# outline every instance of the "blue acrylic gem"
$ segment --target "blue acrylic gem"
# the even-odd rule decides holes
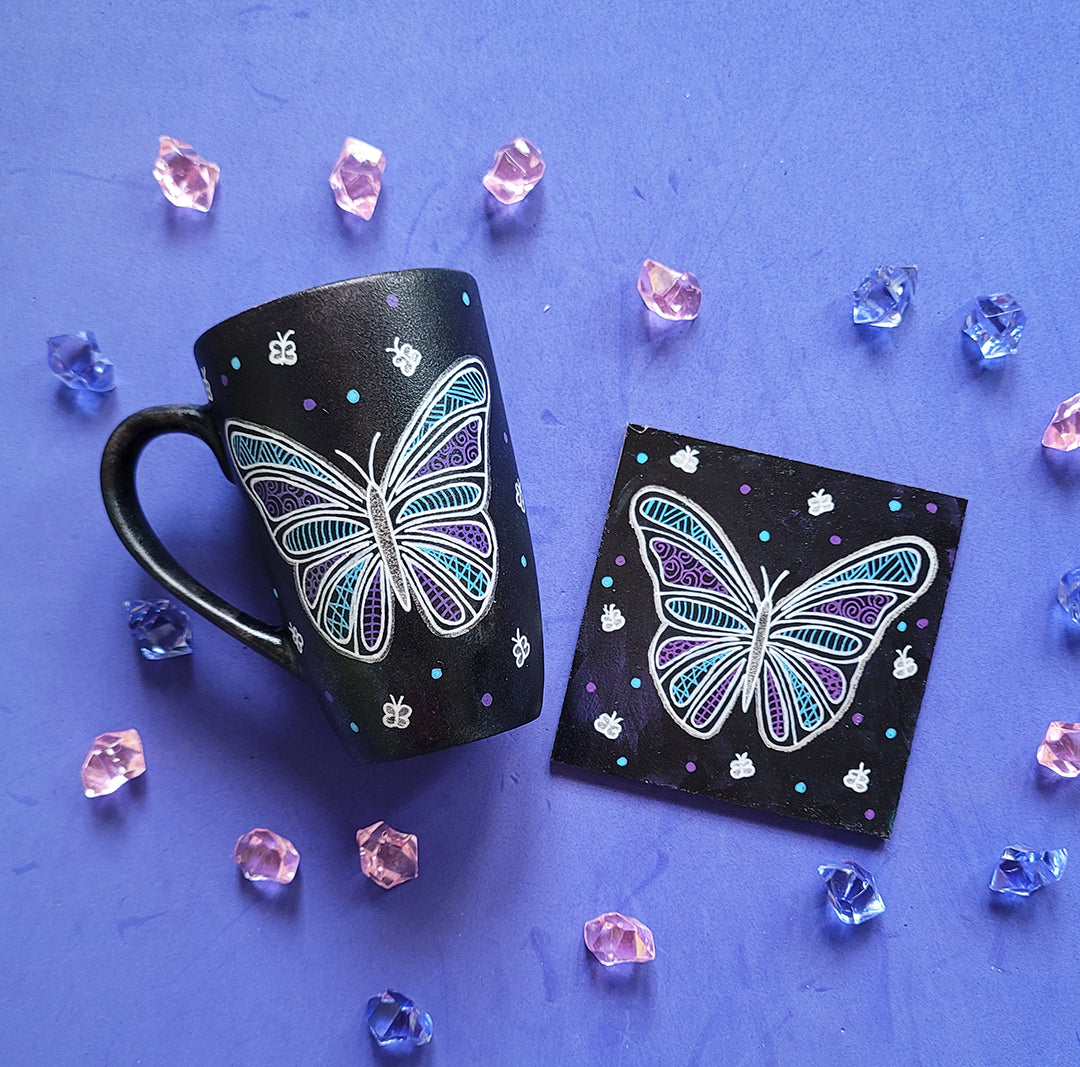
[[[1064,871],[1067,859],[1067,850],[1063,848],[1039,852],[1021,847],[1006,847],[990,883],[991,890],[1025,897],[1042,888],[1060,879]]]
[[[847,861],[840,864],[826,864],[818,867],[819,874],[826,880],[829,902],[840,920],[849,925],[857,925],[884,913],[885,905],[874,884],[872,875],[854,861]]]
[[[867,277],[854,292],[853,320],[855,324],[891,328],[898,326],[915,292],[917,276],[917,267],[879,266]]]
[[[1059,602],[1073,621],[1080,626],[1080,568],[1074,568],[1066,573],[1061,579],[1059,584],[1058,597]]]
[[[129,614],[129,627],[143,657],[149,660],[159,660],[192,654],[193,643],[188,614],[174,605],[166,598],[151,601],[135,600],[126,601],[124,605]]]
[[[369,1030],[376,1042],[384,1047],[412,1048],[427,1044],[432,1039],[433,1029],[431,1015],[420,1010],[411,999],[392,989],[387,989],[382,994],[373,996],[368,1000],[366,1013]]]
[[[963,332],[975,342],[985,360],[992,360],[1016,353],[1026,321],[1026,316],[1011,294],[1003,293],[977,298],[975,307],[966,317]]]
[[[58,335],[48,339],[48,361],[50,369],[61,380],[72,389],[85,389],[95,392],[108,392],[115,388],[114,367],[110,360],[102,356],[94,335],[86,330],[72,335]]]

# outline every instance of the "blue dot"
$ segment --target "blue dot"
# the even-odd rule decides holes
[[[766,542],[770,540],[771,536],[770,532],[767,530],[762,530],[759,534],[759,541]]]
[[[795,791],[801,794],[805,793],[807,789],[806,783],[799,781],[794,786]]]
[[[907,627],[907,622],[902,621],[897,624],[897,630],[902,632],[906,631]]]
[[[350,728],[354,733],[358,733],[359,729],[358,724],[354,722],[350,722]]]
[[[889,728],[885,731],[885,735],[887,739],[894,739],[897,735],[897,730],[893,728]]]
[[[902,506],[899,500],[894,499],[889,502],[888,506],[891,512],[896,512],[900,510]]]
[[[463,291],[461,295],[462,300],[465,306],[470,306],[471,301],[468,292]]]
[[[636,461],[640,464],[646,463],[649,457],[646,452],[639,452],[636,457]]]
[[[235,356],[231,358],[230,363],[231,367],[235,370],[239,370],[241,366],[241,362],[239,358]]]
[[[522,555],[520,560],[522,567],[527,567],[527,559],[525,555]]]
[[[431,675],[432,679],[439,680],[442,676],[443,672],[441,668],[436,667],[431,669]]]
[[[351,404],[355,404],[360,400],[360,393],[355,389],[351,389],[346,393],[346,398]]]
[[[628,761],[625,756],[621,756],[615,761],[619,767],[623,767],[627,766]]]
[[[640,677],[633,677],[630,681],[630,686],[636,689],[640,689],[642,683]]]
[[[613,585],[613,579],[609,576],[603,576],[601,580],[602,586],[606,588],[611,588]]]

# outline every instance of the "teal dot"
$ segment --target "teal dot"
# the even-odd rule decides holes
[[[806,783],[799,781],[794,786],[795,791],[801,794],[805,793],[807,789]]]
[[[623,767],[627,766],[628,761],[625,756],[621,756],[615,761],[619,767]]]
[[[640,464],[646,463],[649,457],[646,452],[639,452],[636,457],[636,461]]]
[[[528,566],[526,555],[522,555],[520,559],[521,564],[523,568]]]
[[[606,588],[611,588],[613,585],[613,579],[609,576],[603,576],[601,580],[602,586]]]
[[[239,358],[235,356],[231,358],[230,363],[231,367],[235,370],[239,370],[241,366],[241,362]]]
[[[461,295],[462,301],[465,306],[470,306],[471,301],[468,292],[463,291]]]
[[[897,736],[897,732],[895,728],[889,728],[885,730],[885,735],[887,739],[893,739]]]
[[[441,668],[436,667],[431,669],[431,675],[432,679],[439,680],[442,676],[443,672]]]
[[[350,404],[356,404],[360,398],[359,392],[355,389],[350,389],[345,396]]]
[[[358,724],[354,722],[350,722],[350,728],[354,733],[358,733],[359,729]]]
[[[642,684],[640,677],[633,677],[630,681],[631,686],[636,689],[640,689]]]
[[[759,540],[763,542],[767,542],[770,540],[771,536],[770,532],[767,530],[762,530],[759,534]]]
[[[900,510],[902,506],[899,500],[894,499],[889,501],[888,507],[892,512],[896,512]]]
[[[906,631],[907,627],[907,622],[902,621],[897,624],[897,630],[902,632]]]

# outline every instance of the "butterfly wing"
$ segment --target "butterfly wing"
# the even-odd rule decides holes
[[[661,623],[649,648],[649,669],[662,705],[684,731],[703,740],[716,734],[739,701],[752,645],[760,599],[754,586],[730,540],[714,519],[689,499],[660,486],[647,486],[635,493],[630,505],[630,523],[637,536],[641,556],[653,582],[655,611]]]
[[[787,752],[802,747],[839,721],[854,699],[863,670],[887,631],[889,624],[923,594],[937,575],[937,552],[931,544],[919,537],[898,537],[868,546],[837,561],[779,601],[772,614],[756,694],[758,730],[767,747]]]
[[[244,488],[255,505],[280,555],[291,565],[300,602],[313,626],[331,645],[344,654],[367,662],[385,657],[393,633],[393,599],[388,594],[385,570],[372,530],[365,493],[317,454],[276,431],[232,418],[226,422],[226,441]]]
[[[431,388],[396,445],[382,480],[393,535],[411,593],[427,626],[437,635],[451,637],[469,631],[491,607],[497,578],[497,537],[488,511],[490,386],[487,370],[477,357],[467,357],[447,369]]]

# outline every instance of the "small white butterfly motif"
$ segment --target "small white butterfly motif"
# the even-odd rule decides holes
[[[734,759],[730,761],[729,768],[730,776],[734,779],[739,779],[748,778],[754,776],[756,772],[756,768],[753,762],[749,757],[747,752],[736,755]]]
[[[208,402],[213,402],[213,394],[210,382],[207,375],[206,369],[204,366],[200,366],[200,372],[205,391],[207,396]]]
[[[399,337],[395,336],[392,346],[385,348],[386,352],[393,354],[392,362],[394,366],[398,368],[404,376],[411,377],[420,363],[422,356],[420,351],[407,343],[401,344]]]
[[[604,632],[613,632],[621,629],[625,626],[626,620],[620,609],[613,604],[604,605],[600,621],[601,627]]]
[[[848,771],[843,780],[843,784],[847,787],[858,793],[865,793],[868,788],[871,771],[865,767],[861,761],[858,767]]]
[[[698,457],[699,453],[698,450],[685,446],[670,457],[670,461],[673,465],[687,473],[693,473],[697,471],[699,463]]]
[[[523,498],[523,494],[520,481],[515,481],[515,500],[517,505],[522,512],[525,513],[525,506]]]
[[[389,728],[395,728],[406,729],[410,724],[410,719],[413,709],[408,705],[404,703],[404,695],[397,698],[391,696],[389,701],[383,705],[383,725]]]
[[[898,679],[905,679],[914,675],[918,672],[918,665],[915,660],[907,655],[911,647],[909,644],[902,650],[897,650],[897,654],[893,664],[893,676]]]
[[[603,713],[596,718],[593,723],[595,729],[604,736],[609,739],[614,740],[618,738],[622,731],[622,720],[619,716],[608,713]]]
[[[521,633],[518,629],[513,640],[512,650],[517,668],[522,667],[529,656],[531,651],[531,647],[527,637]]]
[[[283,333],[277,332],[276,338],[269,342],[268,358],[271,363],[277,365],[294,365],[297,361],[297,352],[295,343],[291,338],[294,333],[293,329]]]
[[[299,653],[303,654],[305,640],[303,636],[291,621],[288,625],[288,631]]]
[[[834,503],[830,494],[826,493],[824,489],[819,489],[810,496],[807,501],[808,511],[811,516],[817,516],[834,510]]]

